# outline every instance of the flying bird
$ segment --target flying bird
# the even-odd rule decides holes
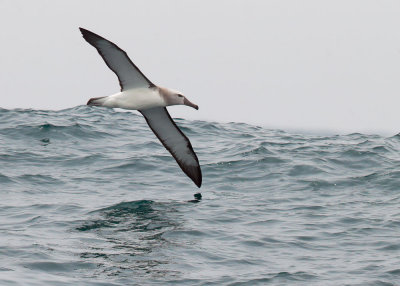
[[[178,127],[172,119],[165,107],[175,105],[186,105],[194,108],[198,111],[198,106],[189,101],[182,93],[166,88],[155,85],[145,76],[129,58],[126,52],[110,41],[86,29],[80,28],[83,38],[96,49],[105,62],[108,67],[117,75],[121,89],[120,92],[109,96],[92,98],[87,103],[87,105],[94,106],[102,106],[112,108],[119,108],[131,110],[138,110],[144,117],[147,123],[151,129],[164,146],[172,155],[184,173],[200,188],[202,181],[202,174],[198,159],[189,140]]]

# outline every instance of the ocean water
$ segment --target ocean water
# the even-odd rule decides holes
[[[203,185],[200,190],[183,174],[173,159],[157,140],[140,115],[108,109],[81,106],[61,111],[27,110],[0,110],[0,285],[400,285],[400,136],[384,137],[377,135],[354,134],[327,136],[299,134],[236,123],[226,124],[176,119],[177,123],[190,139],[201,163],[203,174]],[[201,201],[193,200],[193,194],[199,191],[204,195]]]

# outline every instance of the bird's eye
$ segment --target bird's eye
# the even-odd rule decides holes
[[[179,94],[178,93],[178,97],[183,97],[183,95]]]

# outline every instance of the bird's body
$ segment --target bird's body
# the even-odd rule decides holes
[[[202,182],[202,176],[200,167],[197,156],[193,150],[191,143],[174,122],[165,107],[173,105],[186,105],[198,109],[198,106],[192,103],[179,92],[169,89],[157,86],[150,81],[133,63],[129,58],[126,53],[113,43],[87,30],[80,28],[83,36],[86,41],[95,47],[107,65],[118,77],[121,88],[121,92],[108,96],[91,98],[87,104],[93,106],[100,106],[112,108],[121,108],[131,110],[138,110],[145,118],[149,126],[164,146],[171,154],[186,175],[190,177],[199,188]]]
[[[161,97],[157,88],[138,88],[136,89],[130,89],[105,97],[97,99],[97,103],[102,106],[112,108],[121,108],[131,110],[141,110],[153,108],[158,107],[166,107],[167,105],[165,101],[162,96]]]

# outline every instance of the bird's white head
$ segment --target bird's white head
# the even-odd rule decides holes
[[[194,108],[197,110],[199,109],[198,105],[195,104],[191,102],[180,92],[171,89],[163,88],[159,87],[159,91],[168,106],[173,105],[186,105]]]

